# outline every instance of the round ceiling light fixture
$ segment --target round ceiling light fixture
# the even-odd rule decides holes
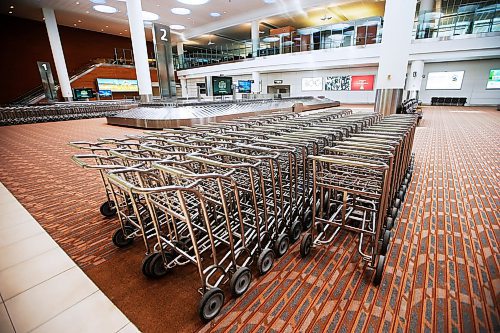
[[[94,10],[103,13],[112,14],[117,12],[118,10],[114,7],[109,6],[105,5],[96,5],[92,7]]]
[[[222,15],[220,13],[216,12],[211,12],[210,15],[212,17],[219,17]]]
[[[92,3],[97,4],[105,4],[106,2],[106,0],[90,0]],[[78,2],[77,4],[79,4]]]
[[[192,11],[186,8],[172,8],[171,11],[173,14],[180,15],[189,15],[191,12]]]
[[[211,0],[177,0],[178,2],[189,5],[202,5],[207,3]]]
[[[142,17],[143,21],[154,21],[159,19],[159,16],[157,14],[150,12],[146,11],[142,11]]]
[[[169,29],[176,30],[184,30],[185,28],[185,26],[176,24],[173,24],[169,26],[171,28]]]

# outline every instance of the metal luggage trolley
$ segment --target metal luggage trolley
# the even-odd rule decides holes
[[[389,167],[385,162],[349,156],[329,155],[311,156],[313,164],[313,224],[310,230],[302,237],[300,251],[302,257],[308,256],[312,248],[330,244],[341,230],[347,230],[359,234],[358,251],[364,260],[369,261],[369,267],[376,270],[373,281],[376,286],[380,283],[384,268],[385,258],[381,250],[382,246],[379,241],[382,237],[383,225],[387,202],[387,192],[389,188]],[[334,205],[326,210],[321,208],[316,211],[318,193],[322,198],[326,191],[332,193],[328,202]],[[320,205],[324,205],[324,200],[319,200]],[[364,242],[367,238],[366,248]]]
[[[197,268],[201,284],[199,291],[202,295],[199,305],[199,314],[202,320],[207,321],[212,319],[218,314],[224,303],[224,294],[220,286],[230,280],[235,294],[240,295],[247,290],[251,280],[250,270],[245,266],[237,267],[233,235],[228,221],[210,217],[209,211],[211,196],[202,194],[208,188],[200,185],[201,179],[197,180],[189,179],[190,172],[177,167],[156,165],[157,169],[172,176],[176,174],[183,178],[184,186],[177,185],[150,187],[138,187],[126,182],[119,174],[126,172],[134,172],[134,170],[122,171],[109,174],[110,178],[129,188],[131,192],[145,197],[148,206],[153,215],[153,223],[156,231],[157,241],[156,252],[146,257],[143,263],[143,272],[154,277],[163,276],[170,269],[177,265],[190,263],[194,264]],[[160,219],[164,220],[163,224],[168,231],[165,236],[162,232]],[[208,176],[205,180],[218,178],[214,174]],[[219,204],[222,197],[213,199]]]

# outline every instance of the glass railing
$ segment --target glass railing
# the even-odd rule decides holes
[[[414,22],[413,37],[415,39],[435,38],[473,34],[477,34],[493,32],[500,32],[500,4],[495,3],[498,1],[490,1],[480,4],[475,4],[459,7],[456,13],[448,14],[443,14],[439,12],[425,12],[420,14]]]
[[[324,49],[332,49],[351,46],[364,46],[370,44],[380,43],[382,35],[382,17],[370,17],[362,19],[299,29],[271,36],[261,37],[256,48],[250,39],[223,45],[211,44],[203,47],[190,45],[183,55],[175,57],[174,62],[175,68],[180,70],[242,60],[251,58]]]

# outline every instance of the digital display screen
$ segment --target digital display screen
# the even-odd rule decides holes
[[[374,75],[365,75],[361,76],[352,76],[351,81],[351,90],[354,91],[370,91],[374,89]]]
[[[109,90],[113,92],[138,92],[138,85],[137,80],[127,79],[115,79],[101,78],[97,78],[98,90]]]
[[[238,92],[243,93],[251,93],[251,81],[249,80],[239,80],[238,83]]]
[[[302,91],[322,91],[323,89],[323,81],[322,77],[314,77],[312,78],[302,78]]]
[[[486,89],[500,89],[500,69],[494,69],[490,70],[488,81]]]
[[[375,75],[364,75],[356,76],[346,75],[344,76],[330,76],[326,78],[325,85],[325,90],[330,91],[372,91],[374,88]]]
[[[464,75],[464,71],[453,71],[451,72],[432,72],[428,73],[427,78],[426,90],[460,90],[461,88]]]
[[[330,76],[326,77],[325,86],[325,90],[330,91],[346,91],[351,89],[351,78],[350,74],[345,76]]]
[[[93,93],[92,88],[76,88],[73,90],[74,94],[74,99],[77,100],[87,99],[95,97],[93,95]]]
[[[99,97],[112,97],[112,91],[110,90],[100,90],[98,91]]]
[[[212,77],[213,93],[214,96],[232,95],[233,94],[232,87],[232,77]]]

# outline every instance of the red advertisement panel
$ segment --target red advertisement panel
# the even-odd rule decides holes
[[[362,76],[352,76],[351,83],[351,90],[356,91],[370,91],[374,89],[374,75],[366,75]]]

